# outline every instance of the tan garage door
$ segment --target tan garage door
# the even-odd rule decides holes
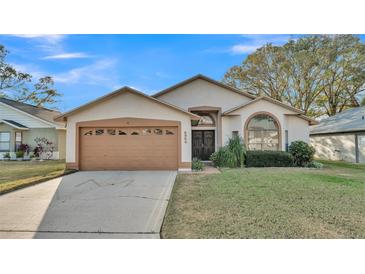
[[[80,166],[82,170],[172,170],[177,169],[178,163],[178,144],[177,127],[137,127],[133,128],[101,127],[96,127],[92,128],[80,128]]]

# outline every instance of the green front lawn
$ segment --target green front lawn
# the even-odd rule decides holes
[[[288,168],[262,168],[224,169],[221,174],[202,175],[192,174],[179,174],[175,184],[162,229],[162,238],[365,238],[365,165],[358,165],[339,162],[323,162],[326,166],[322,169]]]
[[[30,185],[60,176],[72,172],[69,170],[65,170],[65,162],[62,160],[49,160],[47,161],[0,161],[0,194],[26,186]]]

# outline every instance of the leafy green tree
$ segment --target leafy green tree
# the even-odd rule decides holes
[[[230,68],[225,75],[223,81],[232,86],[259,95],[265,95],[289,104],[304,111],[308,115],[314,117],[325,115],[331,116],[350,107],[360,106],[360,97],[364,90],[365,85],[365,45],[361,43],[358,37],[351,35],[312,35],[289,41],[284,46],[275,46],[268,44],[260,48],[246,58],[241,65]]]
[[[37,80],[39,81],[34,84],[32,75],[17,70],[11,65],[6,62],[6,58],[9,53],[3,45],[0,45],[0,97],[10,98],[18,101],[33,104],[39,106],[50,105],[56,102],[58,97],[62,95],[54,88],[54,82],[51,76],[47,76],[43,77]]]

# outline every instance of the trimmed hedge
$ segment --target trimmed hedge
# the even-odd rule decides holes
[[[293,156],[289,153],[282,151],[247,151],[246,154],[246,166],[249,167],[288,167],[293,166]]]

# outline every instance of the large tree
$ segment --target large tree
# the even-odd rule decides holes
[[[296,40],[291,40],[282,46],[275,46],[268,44],[260,48],[246,58],[241,65],[230,68],[225,75],[223,81],[231,86],[257,94],[265,95],[289,104],[304,111],[307,115],[315,117],[326,115],[330,116],[342,111],[347,108],[359,106],[361,96],[365,87],[365,45],[361,43],[358,37],[351,35],[316,35],[303,37]]]
[[[6,62],[6,58],[9,53],[3,45],[0,45],[0,97],[4,97],[27,103],[33,104],[37,106],[51,105],[56,102],[58,97],[62,95],[54,88],[54,82],[51,76],[46,76],[38,79],[38,81],[34,83],[32,75],[17,70],[13,66]]]

